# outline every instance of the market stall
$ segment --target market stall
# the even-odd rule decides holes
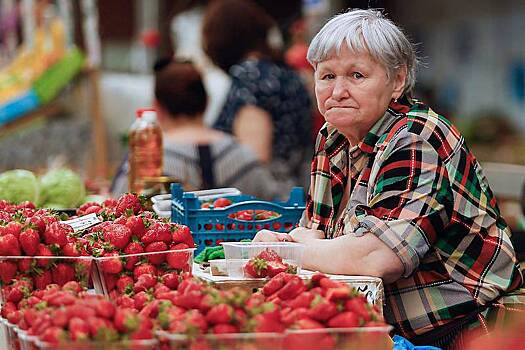
[[[359,348],[390,349],[393,344],[388,334],[391,328],[382,319],[383,289],[381,279],[352,276],[332,276],[301,270],[302,246],[294,243],[268,244],[224,242],[223,276],[216,276],[210,268],[211,261],[194,262],[194,236],[188,226],[157,218],[156,214],[144,209],[145,202],[135,195],[127,194],[117,199],[109,199],[99,204],[92,202],[81,205],[71,217],[52,210],[36,208],[32,202],[13,204],[0,201],[0,218],[6,225],[0,225],[1,328],[7,349],[83,348],[156,349],[336,349]],[[247,201],[238,201],[239,205],[270,204],[252,199]],[[263,225],[279,217],[245,221]],[[208,205],[208,210],[226,210],[229,205],[216,209]],[[234,218],[238,224],[245,220]]]

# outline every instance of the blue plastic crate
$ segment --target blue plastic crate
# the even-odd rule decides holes
[[[243,239],[252,239],[259,230],[266,229],[281,232],[288,232],[296,226],[305,208],[304,191],[302,187],[296,187],[291,190],[288,201],[282,202],[277,201],[273,202],[260,200],[252,196],[242,194],[230,196],[226,195],[221,197],[230,199],[233,203],[228,207],[213,209],[201,209],[201,201],[195,193],[183,192],[181,185],[174,182],[171,186],[172,199],[171,210],[171,222],[180,223],[188,226],[192,232],[195,242],[198,245],[196,255],[207,246],[217,245],[218,241],[239,241]],[[264,220],[239,220],[228,216],[243,210],[263,210],[275,212],[281,216]]]

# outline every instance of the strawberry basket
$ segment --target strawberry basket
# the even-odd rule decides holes
[[[260,350],[280,350],[290,349],[313,350],[321,349],[326,350],[368,349],[387,350],[392,349],[392,343],[388,333],[392,330],[391,326],[375,327],[334,328],[287,330],[283,333],[242,333],[220,334],[208,334],[192,337],[182,334],[175,334],[164,331],[158,331],[157,334],[161,342],[170,344],[171,349],[189,350],[197,347],[212,350],[226,349],[233,350],[255,349]]]
[[[157,280],[162,280],[166,275],[179,274],[186,274],[191,275],[192,269],[194,248],[189,248],[185,249],[175,249],[158,252],[132,254],[120,255],[116,253],[115,255],[94,258],[95,262],[95,267],[93,277],[93,282],[96,292],[109,297],[112,299],[128,292],[131,292],[135,284],[139,279],[141,275],[148,275],[154,278],[151,286],[146,286],[146,289],[153,287]]]
[[[33,290],[40,290],[45,289],[48,285],[55,284],[61,286],[71,281],[77,282],[83,287],[88,287],[91,281],[90,279],[92,271],[92,257],[78,257],[52,256],[0,256],[0,301],[4,302],[9,301],[17,302],[22,298],[24,294]]]
[[[283,202],[277,201],[264,201],[252,196],[242,194],[230,195],[222,195],[218,189],[216,195],[200,192],[183,192],[181,185],[176,183],[171,185],[171,222],[183,224],[190,228],[197,246],[197,254],[207,246],[217,245],[224,241],[239,241],[243,239],[252,239],[259,230],[266,229],[281,232],[288,232],[296,226],[305,208],[304,191],[302,187],[296,187],[291,190],[288,200]],[[219,207],[211,205],[207,201],[219,198],[228,200],[229,205]]]

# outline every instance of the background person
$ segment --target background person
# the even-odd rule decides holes
[[[234,135],[241,143],[251,148],[262,162],[270,165],[271,170],[279,180],[293,179],[297,184],[301,184],[300,176],[304,177],[304,171],[310,159],[311,141],[310,133],[312,128],[311,105],[309,95],[300,78],[294,71],[286,66],[269,43],[270,34],[275,27],[273,20],[256,4],[247,0],[220,0],[210,3],[205,14],[203,24],[203,49],[214,64],[229,74],[232,82],[223,108],[214,125],[217,129]]]
[[[175,178],[189,185],[190,189],[204,189],[224,187],[236,187],[244,193],[271,200],[278,196],[287,196],[292,186],[289,182],[277,182],[267,168],[262,165],[251,150],[237,143],[232,136],[206,126],[202,120],[202,116],[206,107],[207,98],[201,76],[197,69],[190,62],[177,62],[167,59],[156,64],[155,71],[155,98],[154,107],[157,112],[158,121],[163,131],[164,165],[164,174]],[[115,179],[112,193],[116,195],[128,191],[127,162],[125,162]]]

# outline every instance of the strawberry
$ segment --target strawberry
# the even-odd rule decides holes
[[[77,257],[81,255],[81,249],[79,248],[79,244],[73,242],[69,242],[71,243],[67,243],[62,249],[62,252],[64,256],[75,257]]]
[[[128,244],[128,245],[124,250],[125,255],[130,255],[139,254],[144,252],[144,250],[141,244],[137,242],[132,242]],[[127,256],[126,259],[125,268],[128,270],[132,270],[134,267],[139,261],[141,257],[142,256]]]
[[[320,287],[325,289],[334,288],[343,287],[345,286],[343,283],[332,280],[328,278],[322,278],[319,282]]]
[[[144,291],[140,291],[142,292],[139,292],[133,296],[134,304],[135,309],[140,310],[142,310],[144,306],[152,300],[152,298],[149,294]]]
[[[245,274],[249,276],[250,277],[258,278],[262,278],[267,276],[267,261],[256,257],[251,259],[250,259],[243,269]]]
[[[42,236],[46,229],[46,223],[42,216],[36,215],[26,219],[26,223],[29,227],[35,229]]]
[[[21,232],[18,239],[21,247],[25,254],[29,256],[34,256],[36,253],[38,245],[40,242],[40,238],[39,234],[36,230],[31,228],[27,228],[27,229]]]
[[[174,227],[174,230],[172,234],[172,239],[173,243],[183,243],[187,245],[189,247],[194,247],[195,245],[193,237],[190,230],[188,226],[177,224],[172,224],[172,227]]]
[[[49,327],[41,334],[40,339],[41,340],[47,343],[54,344],[58,344],[65,339],[67,339],[67,335],[64,330],[58,327]]]
[[[239,333],[240,331],[239,327],[231,324],[218,324],[213,327],[212,332],[215,334],[222,334],[235,333]]]
[[[62,290],[66,291],[70,291],[74,293],[80,293],[83,289],[80,284],[76,281],[68,281],[62,286]]]
[[[0,261],[0,279],[3,283],[8,284],[15,276],[17,272],[17,264],[11,261],[3,260],[4,261]]]
[[[277,294],[280,299],[283,300],[293,299],[294,298],[304,291],[306,287],[305,286],[303,281],[297,276],[293,276],[293,278],[285,284],[285,286],[280,289]]]
[[[117,206],[118,202],[116,199],[112,198],[107,198],[109,199],[104,200],[102,204],[103,207],[106,208],[113,208]]]
[[[77,302],[76,304],[70,305],[67,309],[68,316],[70,319],[76,317],[80,318],[81,319],[88,319],[89,317],[96,316],[96,312],[90,305],[78,303],[78,299],[74,298],[73,296],[74,303]],[[72,295],[68,293],[61,294],[63,293],[58,293],[57,299],[58,299],[65,296],[69,297]]]
[[[96,202],[90,201],[92,202],[87,202],[83,204],[77,209],[76,214],[77,216],[81,216],[86,215],[86,211],[89,207],[94,206],[98,206],[100,205]]]
[[[311,303],[315,297],[314,293],[309,292],[305,292],[298,295],[298,296],[291,300],[287,303],[288,306],[294,309],[302,308],[306,308],[310,307]]]
[[[17,311],[17,307],[15,303],[11,302],[6,302],[4,303],[3,303],[0,314],[3,318],[7,318],[8,315],[13,312]]]
[[[258,258],[262,259],[269,262],[270,261],[275,261],[282,262],[282,259],[275,251],[268,248],[258,254],[257,257]]]
[[[41,274],[38,274],[33,277],[33,282],[36,290],[37,289],[44,289],[49,285],[53,283],[53,277],[51,271],[47,270],[43,270]]]
[[[138,329],[140,320],[137,313],[129,309],[117,309],[115,313],[114,320],[114,325],[117,330],[122,333],[127,333],[134,330]]]
[[[22,258],[24,259],[19,259],[18,266],[18,270],[22,273],[29,273],[32,269],[34,260],[30,258]]]
[[[301,319],[306,318],[307,318],[308,313],[308,309],[306,308],[301,308],[293,309],[290,307],[281,310],[281,315],[283,323],[289,326]]]
[[[133,280],[130,276],[124,275],[117,280],[116,284],[117,292],[120,294],[124,294],[128,292],[133,290],[133,284],[134,284]]]
[[[45,243],[49,245],[52,244],[56,244],[61,247],[68,243],[67,238],[68,235],[74,232],[73,228],[69,225],[59,222],[53,222],[47,226],[45,231],[43,235]]]
[[[102,342],[107,341],[112,341],[117,340],[118,336],[117,332],[113,327],[110,321],[102,318],[96,317],[89,317],[86,321],[89,327],[90,334],[92,338]]]
[[[154,276],[158,275],[157,274],[157,269],[152,265],[148,263],[144,263],[134,268],[133,273],[134,279],[137,280],[140,275],[145,274],[150,274]]]
[[[200,331],[201,333],[205,333],[207,330],[208,326],[207,322],[205,318],[199,311],[195,310],[190,310],[186,312],[184,321],[185,321],[186,326],[190,329],[192,329]]]
[[[327,323],[329,327],[334,328],[350,328],[357,327],[361,324],[360,323],[358,315],[352,312],[347,311],[336,315],[330,319]]]
[[[53,254],[51,250],[45,245],[41,243],[37,246],[36,256],[42,257],[45,256],[53,256]],[[43,267],[47,267],[52,263],[51,259],[42,258],[38,258],[37,261],[38,266]]]
[[[315,296],[315,297],[311,304],[311,308],[309,310],[309,315],[312,319],[320,321],[326,321],[334,316],[338,313],[337,308],[335,304],[319,296]]]
[[[121,272],[123,268],[123,264],[117,252],[110,252],[103,255],[104,258],[100,263],[101,270],[107,273],[116,274],[117,274]],[[114,258],[109,258],[109,257],[113,257]]]
[[[128,227],[124,225],[116,224],[112,224],[104,229],[104,241],[109,243],[119,250],[123,249],[127,246],[130,241],[131,237],[131,232]]]
[[[288,269],[288,265],[285,264],[279,261],[268,261],[267,264],[267,276],[269,277],[273,277],[279,274],[279,273],[286,272]]]
[[[146,244],[154,242],[162,241],[168,244],[171,243],[172,239],[171,227],[169,223],[159,222],[155,222],[153,225],[152,224],[141,239],[142,242]]]
[[[76,317],[69,319],[69,321],[68,326],[70,335],[72,340],[75,341],[84,340],[89,338],[90,329],[86,322],[85,323],[83,319]]]
[[[136,214],[140,213],[142,211],[142,207],[139,199],[136,195],[129,193],[123,195],[119,198],[117,203],[115,207],[115,213],[118,217],[127,213]]]
[[[189,270],[190,266],[190,261],[191,253],[188,251],[171,251],[174,250],[181,250],[188,249],[188,246],[184,243],[181,243],[170,246],[170,252],[166,254],[166,260],[169,266],[174,269],[181,270],[185,270],[183,271]]]
[[[273,294],[283,287],[285,285],[284,274],[285,273],[281,273],[279,274],[278,274],[272,278],[266,283],[262,289],[262,293],[266,296],[269,296]]]
[[[22,312],[19,310],[12,312],[7,315],[7,319],[9,323],[17,325],[18,324],[19,324],[22,319]]]
[[[135,236],[139,238],[139,239],[143,237],[146,231],[146,229],[142,217],[138,216],[131,216],[129,217],[128,217],[125,225],[130,229],[132,236]]]
[[[145,248],[145,252],[149,253],[156,253],[155,254],[148,254],[147,257],[150,262],[155,265],[159,265],[163,263],[164,262],[166,258],[166,254],[158,253],[154,252],[161,252],[167,250],[168,247],[165,242],[160,241],[158,242],[153,242],[148,244]]]
[[[0,236],[0,256],[20,256],[21,252],[18,240],[13,234],[7,233],[9,234],[3,235],[5,236]]]
[[[134,284],[133,289],[135,293],[148,290],[148,289],[152,288],[156,285],[157,281],[156,277],[150,274],[142,274],[137,278],[137,282]]]
[[[269,333],[267,332],[274,333],[272,332],[280,333],[284,332],[285,328],[284,324],[282,322],[279,311],[275,309],[276,310],[264,313],[254,316],[252,323],[256,324],[253,328],[254,332],[259,333]]]
[[[371,316],[367,301],[364,296],[358,296],[346,301],[345,304],[345,310],[355,313],[360,319],[362,319],[365,323],[371,321]]]
[[[139,328],[131,333],[129,336],[129,339],[134,340],[139,340],[150,339],[154,338],[153,330],[153,322],[150,318],[142,317],[139,313]]]
[[[216,325],[214,324],[229,323],[232,321],[234,310],[230,305],[222,304],[214,306],[210,309],[206,315],[206,321],[211,324]]]
[[[97,300],[94,306],[96,313],[97,316],[103,318],[108,319],[108,320],[112,319],[115,313],[115,307],[113,303],[107,300],[101,299],[102,300]]]
[[[22,300],[25,295],[25,294],[29,293],[29,290],[28,290],[22,286],[15,286],[8,291],[6,296],[6,300],[9,302],[17,303],[21,300]]]
[[[15,221],[12,221],[8,222],[5,228],[5,234],[10,234],[14,236],[18,239],[19,235],[22,230],[23,226],[21,223]]]
[[[221,208],[226,207],[232,204],[232,202],[231,200],[227,198],[221,198],[223,197],[216,199],[213,203],[213,207],[216,208]]]
[[[169,272],[171,273],[167,273],[162,276],[162,280],[164,284],[164,285],[173,290],[176,290],[179,285],[179,276],[177,273]]]
[[[130,296],[126,295],[122,295],[116,298],[116,303],[119,307],[127,309],[131,309],[134,308],[134,301]]]
[[[60,285],[58,286],[62,286],[67,282],[71,281],[75,279],[75,270],[71,265],[64,263],[60,263],[52,270],[53,278],[53,283]]]

